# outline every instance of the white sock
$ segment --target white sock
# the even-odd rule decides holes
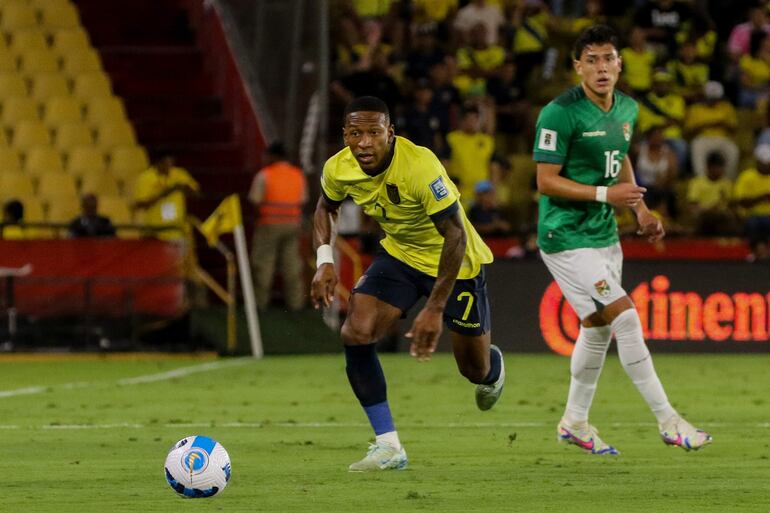
[[[398,450],[402,449],[401,448],[401,444],[396,430],[378,435],[376,435],[376,443],[385,443]]]
[[[636,309],[628,309],[616,317],[611,325],[616,337],[618,351],[620,360],[626,372],[655,415],[660,424],[676,413],[668,400],[662,385],[655,371],[650,354],[643,338],[642,326]]]
[[[589,410],[596,390],[596,386],[603,366],[606,354],[611,338],[611,326],[604,326],[587,328],[581,326],[579,334],[571,359],[571,378],[567,402],[564,417],[569,425],[576,426],[587,422]]]

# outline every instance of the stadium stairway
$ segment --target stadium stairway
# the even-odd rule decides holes
[[[235,137],[236,122],[223,106],[226,101],[217,91],[215,74],[207,64],[211,56],[206,54],[199,33],[193,27],[194,10],[201,1],[177,0],[75,0],[81,19],[101,57],[106,71],[110,76],[116,93],[124,99],[129,117],[135,128],[140,141],[150,152],[167,151],[201,183],[203,195],[189,203],[190,213],[204,219],[225,195],[233,192],[246,193],[254,171],[254,162],[249,162],[244,142]]]

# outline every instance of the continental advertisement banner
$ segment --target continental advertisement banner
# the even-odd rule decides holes
[[[770,267],[739,262],[701,262],[669,261],[663,262],[625,261],[623,273],[623,286],[637,306],[648,345],[653,351],[698,352],[770,352]],[[550,351],[563,355],[570,355],[579,331],[579,320],[541,261],[497,261],[486,269],[491,307],[494,343],[510,351],[529,352]]]

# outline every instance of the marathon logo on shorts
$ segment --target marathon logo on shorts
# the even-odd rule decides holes
[[[449,192],[440,175],[437,179],[430,183],[430,188],[433,195],[436,200],[439,201],[448,196]]]
[[[397,185],[389,183],[386,183],[386,189],[389,200],[394,204],[400,204],[401,200],[399,192]]]
[[[538,145],[539,149],[551,151],[555,151],[557,146],[557,132],[553,130],[542,128],[540,134]]]
[[[597,293],[600,297],[608,297],[610,294],[610,287],[606,280],[603,279],[595,283],[594,286]]]

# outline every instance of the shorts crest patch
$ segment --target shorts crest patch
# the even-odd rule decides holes
[[[594,284],[595,289],[597,293],[600,297],[608,297],[610,294],[610,287],[606,280],[600,280]]]
[[[443,179],[440,175],[437,179],[431,182],[429,186],[434,197],[438,201],[439,201],[448,196],[449,192],[446,186],[443,181]]]
[[[386,183],[386,189],[389,200],[394,204],[400,204],[401,200],[397,184]]]

